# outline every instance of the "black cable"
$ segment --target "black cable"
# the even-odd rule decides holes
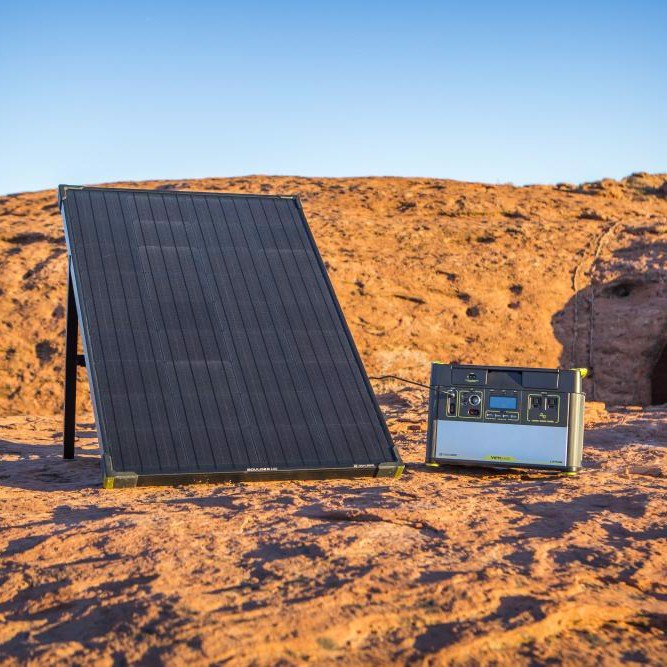
[[[391,379],[395,379],[406,383],[411,384],[422,387],[428,389],[437,389],[434,386],[428,385],[411,380],[399,376],[393,375],[385,375],[381,376],[369,376],[369,379],[380,380]]]
[[[402,382],[418,386],[426,389],[433,390],[442,395],[451,397],[452,395],[451,390],[443,390],[438,386],[428,385],[411,380],[400,376],[392,375],[385,375],[381,376],[369,376],[369,379],[380,380],[391,379],[395,379]]]

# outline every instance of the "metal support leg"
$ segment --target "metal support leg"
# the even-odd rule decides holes
[[[73,459],[75,451],[74,443],[76,422],[76,391],[78,358],[77,354],[78,338],[78,317],[71,275],[68,271],[67,323],[66,328],[65,373],[65,396],[64,400],[63,457],[67,459]]]

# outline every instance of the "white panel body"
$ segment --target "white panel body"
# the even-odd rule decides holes
[[[535,464],[543,466],[565,466],[567,462],[567,447],[568,431],[567,426],[545,426],[497,424],[480,422],[474,423],[450,420],[437,420],[435,424],[435,460],[468,461]]]

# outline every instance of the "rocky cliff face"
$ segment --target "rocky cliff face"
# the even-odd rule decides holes
[[[531,186],[489,185],[432,179],[367,178],[329,179],[254,176],[243,178],[121,184],[135,187],[291,194],[299,195],[361,353],[370,374],[398,373],[426,381],[431,360],[546,366],[591,366],[593,371],[586,390],[591,397],[611,404],[650,403],[655,393],[651,385],[662,381],[654,372],[667,338],[667,175],[636,174],[620,181],[605,180],[581,185]],[[61,409],[65,312],[66,251],[55,191],[0,196],[0,414],[55,414]],[[84,371],[80,371],[80,409],[90,410]]]

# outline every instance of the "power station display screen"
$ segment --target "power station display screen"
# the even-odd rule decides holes
[[[493,395],[489,397],[489,408],[493,409],[508,410],[517,410],[518,401],[517,397],[513,396],[501,396]]]

